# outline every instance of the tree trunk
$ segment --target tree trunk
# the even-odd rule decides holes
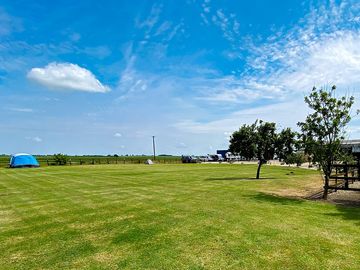
[[[332,163],[328,161],[326,164],[325,170],[324,168],[323,171],[325,175],[324,191],[323,198],[325,200],[327,200],[329,187],[329,182],[332,171]]]
[[[329,178],[326,174],[325,176],[324,191],[323,195],[323,199],[326,200],[327,200],[328,195],[329,183]]]
[[[262,164],[262,160],[259,160],[257,171],[256,179],[259,179],[260,177],[260,171]]]

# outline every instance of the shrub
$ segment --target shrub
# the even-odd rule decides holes
[[[66,165],[69,159],[68,156],[60,153],[56,154],[54,154],[54,160],[57,166],[58,165]]]
[[[304,163],[306,162],[306,156],[301,152],[295,152],[297,153],[293,153],[287,156],[286,156],[285,160],[284,160],[286,164],[295,164],[299,167],[300,166]]]

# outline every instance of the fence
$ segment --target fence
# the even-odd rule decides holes
[[[353,184],[356,181],[360,181],[360,163],[354,164],[349,164],[345,163],[343,164],[338,164],[334,165],[334,174],[331,175],[329,179],[329,189],[337,191],[338,190],[347,190],[360,191],[360,189],[358,188],[350,187],[349,184]]]
[[[153,157],[147,156],[121,156],[117,157],[111,156],[68,156],[68,160],[66,165],[72,166],[75,165],[87,165],[110,164],[143,164],[148,159],[153,160]],[[181,163],[181,158],[176,156],[157,156],[154,163],[167,164],[174,164]],[[54,166],[58,165],[55,160],[53,156],[36,156],[37,159],[41,166]],[[9,156],[0,156],[0,167],[8,167],[10,158]]]

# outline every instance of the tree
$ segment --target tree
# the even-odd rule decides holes
[[[289,165],[291,164],[295,164],[299,167],[300,166],[305,162],[306,162],[306,157],[304,153],[299,151],[299,152],[292,153],[286,156],[285,160],[284,158],[285,163]]]
[[[250,159],[256,157],[258,160],[258,167],[256,177],[256,179],[259,179],[260,175],[261,166],[267,162],[268,160],[272,159],[275,153],[276,137],[276,130],[275,123],[265,122],[260,120],[251,125],[243,125],[239,130],[234,132],[230,139],[230,151],[234,153],[238,153],[247,159]]]
[[[256,153],[256,121],[254,124],[250,125],[245,125],[241,126],[239,130],[234,132],[231,136],[230,139],[230,144],[229,148],[230,152],[239,154],[244,158],[247,160],[253,159],[255,157]]]
[[[57,165],[66,165],[68,161],[69,157],[68,159],[68,156],[60,153],[56,154],[54,154],[54,160]]]
[[[292,155],[294,151],[298,148],[298,142],[297,138],[298,134],[290,129],[291,128],[285,128],[278,134],[276,144],[276,153],[279,160],[285,160],[288,156]]]
[[[324,175],[324,191],[323,198],[327,199],[329,184],[329,179],[335,162],[341,160],[343,155],[341,147],[341,142],[344,138],[345,133],[344,129],[351,119],[350,112],[352,106],[354,102],[354,96],[347,97],[343,96],[338,98],[335,95],[336,86],[332,86],[331,90],[313,88],[309,96],[305,96],[305,102],[313,112],[308,115],[304,122],[299,122],[298,125],[302,130],[301,139],[305,153],[311,155],[313,162],[316,162],[320,167]]]

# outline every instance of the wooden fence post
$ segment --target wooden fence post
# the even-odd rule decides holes
[[[349,188],[349,182],[348,169],[348,165],[345,161],[345,168],[344,166],[345,176],[345,187],[346,189]]]

